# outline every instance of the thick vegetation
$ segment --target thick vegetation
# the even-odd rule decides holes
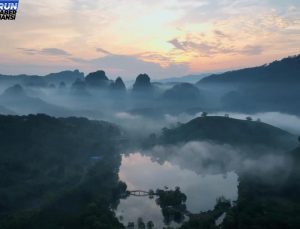
[[[290,163],[285,167],[275,169],[265,172],[249,171],[240,173],[240,183],[238,188],[239,198],[231,208],[230,202],[218,200],[216,207],[213,211],[203,212],[197,215],[192,215],[189,221],[182,226],[182,229],[216,229],[218,228],[229,229],[290,229],[299,228],[300,222],[300,184],[299,186],[300,172],[299,168],[300,160],[300,147],[286,155]],[[216,225],[216,220],[224,211],[227,215],[221,225]]]
[[[126,185],[120,182],[118,178],[118,170],[121,160],[116,148],[120,132],[118,128],[108,123],[75,118],[58,119],[44,115],[28,116],[0,116],[0,228],[78,228],[123,228],[109,209],[117,202],[122,192],[126,191]]]
[[[173,221],[180,223],[184,220],[184,216],[186,212],[186,202],[187,198],[185,194],[181,192],[179,187],[175,187],[177,188],[173,191],[174,190],[169,190],[167,191],[158,189],[156,192],[158,196],[158,199],[156,200],[157,204],[161,207],[164,218],[165,223],[168,224]]]
[[[218,117],[210,116],[208,117],[199,117],[185,124],[179,125],[178,127],[171,129],[163,128],[163,134],[160,141],[165,144],[171,144],[192,141],[211,141],[222,144],[243,145],[262,145],[283,148],[289,148],[296,145],[296,138],[287,132],[259,121],[241,120],[225,117]]]
[[[300,222],[300,196],[299,198],[300,188],[299,182],[300,176],[300,172],[299,168],[300,162],[300,147],[288,154],[292,164],[281,170],[275,170],[269,173],[257,174],[253,172],[241,175],[239,189],[239,197],[236,206],[232,208],[225,220],[223,228],[228,229],[283,229],[281,228],[290,229],[299,228]],[[283,176],[287,171],[289,171],[287,175]]]

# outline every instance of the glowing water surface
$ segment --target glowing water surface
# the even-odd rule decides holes
[[[143,190],[147,191],[150,189],[156,190],[158,188],[163,189],[167,186],[169,189],[173,189],[177,186],[181,187],[181,191],[187,195],[187,208],[191,213],[196,213],[213,209],[216,203],[216,199],[221,196],[223,196],[231,200],[236,200],[237,196],[238,176],[233,172],[229,172],[225,174],[209,175],[200,175],[190,170],[182,169],[177,165],[172,164],[168,162],[161,164],[152,161],[151,157],[145,156],[137,152],[127,155],[123,155],[119,175],[121,180],[127,183],[128,190]],[[147,197],[135,197],[131,196],[126,199],[121,201],[116,211],[116,215],[120,218],[121,222],[126,226],[130,222],[136,222],[139,217],[142,217],[145,223],[151,220],[155,223],[155,228],[162,228],[164,224],[163,218],[160,207],[156,204],[154,200]],[[172,226],[178,226],[178,224],[172,224]]]

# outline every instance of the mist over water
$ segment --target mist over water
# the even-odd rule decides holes
[[[237,199],[237,194],[238,176],[233,172],[229,172],[213,174],[202,174],[194,172],[192,169],[183,169],[177,164],[170,161],[166,161],[162,163],[155,162],[151,156],[146,156],[138,152],[123,156],[119,174],[121,180],[125,181],[129,190],[143,190],[147,191],[151,189],[164,189],[165,186],[173,190],[177,185],[187,196],[187,200],[186,204],[189,211],[193,213],[197,213],[201,211],[205,211],[212,210],[216,203],[217,198],[223,196],[233,201]],[[152,220],[153,222],[157,222],[156,226],[161,227],[164,225],[161,210],[154,200],[147,197],[130,197],[125,200],[122,200],[116,212],[118,216],[123,216],[124,218],[125,226],[129,222],[135,222],[137,218],[141,217],[146,221]]]
[[[210,142],[187,142],[189,143],[169,146],[156,146],[145,154],[153,155],[153,158],[161,163],[165,161],[170,161],[171,163],[179,165],[182,169],[189,169],[194,171],[199,174],[213,174],[224,173],[234,171],[251,171],[264,172],[271,171],[276,168],[281,168],[289,165],[289,161],[285,159],[285,154],[281,154],[281,151],[276,152],[276,151],[266,148],[261,149],[254,146],[252,147],[236,147],[226,144],[218,144]],[[257,156],[251,152],[260,151],[264,153]]]
[[[253,151],[262,149],[251,147],[235,147],[228,144],[220,144],[204,141],[203,142],[195,141],[182,144],[176,144],[168,146],[157,145],[150,149],[131,152],[123,155],[119,175],[120,179],[126,182],[128,186],[128,190],[144,190],[144,191],[168,188],[173,190],[177,185],[187,196],[187,210],[192,213],[198,213],[213,210],[216,203],[217,198],[222,197],[234,201],[238,199],[238,192],[239,176],[236,174],[251,174],[256,175],[272,173],[275,170],[281,171],[276,180],[267,178],[264,182],[272,184],[278,184],[288,178],[291,166],[291,161],[285,155],[267,148],[263,149],[263,154],[258,156],[250,155]],[[116,211],[117,216],[121,218],[125,226],[130,222],[135,222],[140,216],[146,221],[150,220],[157,223],[156,225],[161,228],[165,225],[161,210],[154,200],[147,197],[137,197],[131,196],[126,199],[121,201]],[[172,223],[173,226],[179,226],[178,224]]]

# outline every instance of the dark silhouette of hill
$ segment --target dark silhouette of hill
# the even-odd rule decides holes
[[[201,95],[202,96],[200,91],[197,87],[192,84],[186,83],[181,83],[176,85],[170,89],[165,91],[163,95],[163,98],[168,100],[183,101],[193,101],[201,99]]]
[[[140,74],[136,79],[134,84],[133,87],[133,91],[136,92],[149,92],[153,90],[153,87],[150,81],[151,81],[150,77],[146,74]]]
[[[260,85],[256,86],[246,85],[245,86],[229,92],[224,95],[221,99],[222,106],[218,109],[240,112],[246,112],[250,113],[257,112],[267,112],[271,111],[287,113],[298,115],[300,115],[300,107],[294,105],[298,103],[300,98],[300,94],[298,88],[298,83],[287,85],[282,84],[270,85]]]
[[[289,57],[281,60],[272,62],[272,63],[257,67],[249,68],[233,71],[227,72],[220,74],[215,74],[204,78],[196,83],[199,85],[206,84],[225,83],[236,84],[234,85],[243,84],[248,84],[267,83],[272,84],[277,83],[281,83],[285,84],[290,83],[300,83],[300,77],[298,77],[300,74],[300,55]]]
[[[124,92],[126,91],[126,87],[121,77],[118,77],[111,85],[111,89],[115,91]]]
[[[180,77],[173,77],[159,80],[155,80],[155,82],[167,84],[185,83],[189,83],[193,84],[197,82],[205,77],[206,77],[212,74],[213,73],[201,73],[203,74],[192,75],[188,75]]]
[[[78,70],[73,70],[75,71],[64,71],[56,73],[52,73],[45,76],[43,77],[48,81],[46,82],[58,84],[61,82],[65,82],[64,83],[70,84],[77,80],[83,80],[84,78],[84,73],[83,73]]]
[[[87,85],[87,86],[91,87],[95,87],[104,88],[109,86],[110,82],[104,71],[100,70],[95,72],[90,73],[86,76],[85,81]]]
[[[84,79],[84,75],[83,73],[76,70],[74,71],[64,71],[56,73],[51,73],[47,75],[43,76],[33,75],[28,75],[24,74],[18,75],[0,75],[0,82],[3,84],[11,84],[9,85],[19,84],[27,86],[43,87],[47,87],[51,84],[59,85],[60,82],[64,82],[68,84],[72,84],[75,80],[80,79]]]
[[[300,98],[299,88],[300,80],[300,55],[296,56],[290,57],[263,66],[228,72],[222,74],[209,76],[198,82],[197,85],[202,88],[210,89],[212,97],[215,93],[219,93],[221,98],[221,105],[217,109],[241,112],[255,112],[276,111],[300,115],[300,107],[294,105],[297,104]]]
[[[118,127],[106,122],[92,121],[82,118],[55,118],[45,115],[13,116],[0,116],[0,210],[0,228],[28,228],[37,229],[42,227],[47,229],[58,228],[89,228],[89,225],[96,225],[100,228],[124,228],[118,221],[111,210],[111,206],[119,200],[120,194],[126,190],[126,185],[119,181],[118,174],[121,158],[117,151],[118,139],[121,133]]]
[[[209,117],[201,117],[194,119],[187,123],[172,129],[164,129],[162,138],[162,142],[166,144],[182,143],[192,141],[211,141],[222,144],[241,145],[246,145],[250,146],[257,145],[261,145],[270,146],[275,148],[288,149],[296,145],[296,137],[285,131],[267,124],[256,121],[241,120],[224,117],[211,116]]]
[[[7,86],[11,86],[17,84],[24,85],[22,86],[37,87],[47,87],[48,85],[47,81],[43,76],[33,75],[15,75],[17,76],[11,75],[13,76],[5,75],[0,75],[0,81],[2,85]]]

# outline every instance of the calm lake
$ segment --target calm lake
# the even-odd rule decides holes
[[[135,152],[128,155],[123,155],[119,175],[121,180],[127,183],[128,190],[143,190],[147,191],[151,189],[155,190],[159,188],[163,189],[166,187],[173,189],[177,186],[179,186],[182,192],[186,194],[187,198],[187,210],[193,213],[197,213],[213,209],[216,203],[216,199],[222,196],[233,201],[237,199],[238,176],[233,172],[229,172],[225,174],[202,175],[186,169],[182,169],[177,165],[167,161],[162,164],[152,161],[150,156],[145,156],[138,152]],[[156,203],[154,199],[150,199],[147,197],[137,197],[131,196],[126,199],[122,199],[116,211],[116,214],[124,225],[127,226],[128,222],[136,222],[139,217],[142,217],[145,223],[151,220],[155,223],[155,228],[161,228],[165,225],[164,222],[160,207]],[[178,226],[180,225],[173,223],[172,226]]]

